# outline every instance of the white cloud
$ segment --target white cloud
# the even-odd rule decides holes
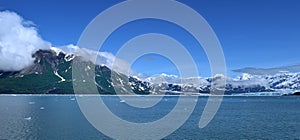
[[[72,44],[64,46],[58,47],[52,47],[50,42],[43,40],[38,33],[34,23],[31,21],[25,20],[20,16],[14,12],[6,11],[2,11],[0,14],[0,70],[5,71],[18,71],[33,64],[34,60],[32,56],[37,50],[42,49],[49,49],[53,50],[57,52],[62,51],[69,54],[73,53],[76,55],[81,56],[85,60],[94,62],[96,59],[96,64],[105,65],[114,70],[126,74],[129,72],[129,75],[132,71],[129,64],[123,60],[116,58],[113,54],[106,52],[100,52],[89,50],[84,48],[80,48]]]
[[[64,46],[58,47],[65,53],[70,54],[74,54],[77,56],[81,56],[84,61],[96,62],[95,63],[95,64],[100,65],[104,65],[117,72],[119,72],[128,75],[132,74],[133,72],[130,68],[130,64],[127,62],[114,56],[112,53],[106,52],[99,52],[91,50],[84,48],[80,48],[77,46],[71,44],[71,45]]]
[[[33,53],[40,49],[48,49],[51,45],[50,43],[42,39],[39,35],[36,28],[34,26],[33,22],[25,20],[17,14],[13,12],[6,11],[2,11],[0,14],[0,60],[1,58],[0,65],[0,70],[7,71],[17,71],[22,69],[33,64],[34,60],[32,57]]]
[[[244,88],[248,88],[260,86],[269,87],[268,85],[268,81],[263,77],[259,76],[251,76],[246,79],[242,78],[231,79],[227,80],[227,83],[232,85],[233,88],[244,87]],[[244,73],[243,75],[240,77],[243,77]]]

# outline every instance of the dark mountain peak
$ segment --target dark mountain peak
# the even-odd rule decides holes
[[[57,67],[60,63],[64,63],[65,60],[64,59],[66,56],[67,55],[61,52],[57,54],[57,53],[51,50],[38,50],[37,52],[32,55],[32,56],[35,60],[33,65],[26,68],[21,71],[20,74],[22,75],[33,74],[31,73],[41,74],[46,71],[50,70],[51,67],[52,71],[55,71]]]
[[[35,58],[35,63],[40,63],[42,62],[40,61],[45,62],[45,61],[52,64],[56,64],[60,62],[61,61],[63,61],[66,56],[67,55],[61,52],[57,53],[51,50],[39,50],[34,54],[33,53],[32,57]]]

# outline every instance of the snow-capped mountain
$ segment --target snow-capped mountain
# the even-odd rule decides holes
[[[268,84],[271,88],[279,90],[299,90],[300,88],[300,73],[281,73],[271,76],[267,76],[263,77],[268,81]]]
[[[162,74],[153,76],[143,80],[140,79],[136,76],[129,76],[122,73],[122,68],[111,70],[111,61],[116,58],[107,53],[100,53],[100,58],[97,64],[93,64],[90,59],[84,58],[84,55],[89,56],[95,53],[88,50],[79,49],[75,47],[71,47],[72,49],[76,49],[83,52],[77,54],[71,53],[55,48],[51,48],[51,50],[40,50],[31,56],[35,59],[34,64],[19,71],[0,71],[0,93],[41,94],[73,94],[73,84],[74,80],[79,80],[72,77],[72,66],[77,65],[81,66],[84,70],[83,74],[90,72],[92,67],[95,68],[95,73],[94,82],[97,87],[100,94],[172,94],[198,94],[202,93],[206,94],[210,93],[212,83],[214,83],[217,88],[218,86],[218,81],[226,80],[226,85],[224,89],[225,94],[231,94],[257,92],[291,91],[290,92],[300,90],[300,73],[281,73],[274,75],[257,75],[243,74],[235,78],[228,77],[223,75],[216,75],[212,77],[199,77],[181,78],[175,75]],[[85,82],[85,80],[81,80],[80,82]]]
[[[180,78],[178,77],[173,75],[169,76],[165,74],[161,74],[163,75],[160,75],[148,78],[145,80],[151,83],[151,85],[160,86],[168,85],[168,86],[170,90],[172,86],[178,86],[181,88],[175,88],[180,90],[174,90],[176,91],[186,92],[197,93],[209,93],[211,89],[211,85],[213,81],[216,87],[221,84],[217,81],[226,81],[225,92],[227,94],[239,93],[258,92],[266,92],[275,91],[269,87],[266,80],[248,74],[244,74],[236,78],[227,77],[223,75],[216,75],[212,77],[205,78],[201,77]],[[163,84],[159,84],[160,82],[165,83]]]
[[[275,75],[253,75],[245,73],[235,78],[227,77],[223,75],[219,75],[212,77],[205,78],[199,77],[184,78],[180,79],[178,76],[162,74],[147,78],[146,81],[150,82],[152,85],[156,85],[160,86],[165,85],[178,85],[182,88],[179,90],[186,92],[191,92],[208,93],[210,90],[211,84],[214,79],[222,78],[226,80],[225,93],[230,94],[238,93],[261,92],[277,92],[275,91],[282,92],[292,92],[300,90],[300,73],[279,73]],[[159,84],[160,81],[166,84]]]

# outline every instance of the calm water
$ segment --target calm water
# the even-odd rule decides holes
[[[224,97],[221,107],[212,122],[206,127],[202,129],[198,128],[198,123],[205,104],[208,97],[199,97],[198,103],[193,113],[187,122],[180,128],[164,139],[300,139],[300,97]],[[0,95],[0,139],[36,139],[40,140],[47,139],[110,139],[103,134],[97,131],[85,118],[81,112],[75,100],[74,96],[20,96]],[[150,122],[160,118],[169,113],[176,103],[179,97],[165,97],[160,103],[153,107],[144,110],[134,109],[122,102],[116,97],[102,97],[106,103],[115,114],[122,118],[132,122]],[[185,97],[185,102],[194,102],[196,97]],[[159,97],[148,97],[145,101],[154,99]]]

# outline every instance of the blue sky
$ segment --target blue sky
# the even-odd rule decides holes
[[[222,45],[225,56],[229,75],[237,75],[229,70],[247,67],[262,68],[268,68],[295,65],[299,64],[300,57],[299,53],[300,49],[300,1],[296,0],[229,0],[225,1],[219,0],[181,0],[181,2],[189,6],[201,14],[208,22],[214,30]],[[32,0],[21,1],[17,0],[1,0],[0,5],[0,11],[8,10],[16,12],[25,19],[29,20],[34,22],[42,38],[50,42],[55,46],[60,46],[68,44],[76,44],[81,33],[91,20],[102,11],[122,1],[118,0],[79,1],[69,0],[68,1]],[[172,36],[188,48],[197,63],[201,76],[209,76],[209,65],[205,54],[196,41],[185,31],[179,27],[170,23],[157,20],[146,19],[126,24],[116,31],[105,43],[102,51],[106,51],[114,53],[119,49],[121,45],[131,38],[142,33],[152,32],[159,33],[163,33]],[[137,71],[149,75],[161,73],[177,74],[176,68],[166,59],[156,55],[147,55],[136,62],[133,66]]]

